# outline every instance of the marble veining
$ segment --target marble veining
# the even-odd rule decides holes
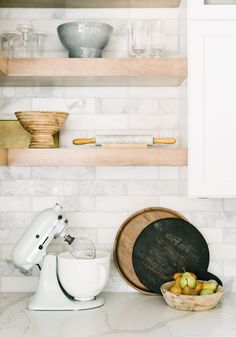
[[[69,311],[61,312],[51,311],[28,311],[26,307],[30,294],[18,293],[0,293],[0,337],[65,337],[69,336],[84,337],[175,337],[236,337],[236,293],[226,294],[221,303],[213,310],[201,312],[187,312],[175,310],[168,307],[161,296],[148,296],[136,293],[104,293],[105,305],[101,308],[90,310],[77,312]]]

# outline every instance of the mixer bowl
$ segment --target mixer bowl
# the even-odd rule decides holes
[[[78,22],[70,22],[63,24],[59,25],[57,28],[58,35],[62,44],[68,49],[70,58],[98,58],[102,57],[102,50],[108,43],[113,30],[113,27],[105,23],[97,22],[91,22],[82,21]]]
[[[97,251],[95,259],[77,259],[72,256],[69,252],[65,252],[58,255],[58,277],[61,284],[64,290],[76,300],[83,301],[89,301],[94,299],[105,287],[107,283],[109,278],[110,268],[110,254],[106,252],[102,251]]]

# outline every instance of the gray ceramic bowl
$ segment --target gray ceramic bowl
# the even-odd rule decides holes
[[[61,43],[68,49],[70,58],[97,58],[102,57],[102,50],[107,44],[113,31],[113,27],[105,23],[95,22],[89,22],[81,21],[79,22],[71,22],[60,25],[57,28],[57,30]]]

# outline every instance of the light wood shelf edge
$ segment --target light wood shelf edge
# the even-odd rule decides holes
[[[11,7],[30,8],[128,8],[175,8],[180,6],[181,0],[1,0],[0,7]]]
[[[24,77],[32,76],[47,77],[58,77],[62,76],[79,77],[105,77],[124,76],[128,77],[139,76],[166,76],[187,77],[187,60],[184,58],[162,59],[146,58],[141,59],[129,58],[98,58],[82,59],[76,58],[72,59],[68,58],[44,58],[24,59],[10,59],[9,58],[7,76]]]
[[[112,58],[88,59],[50,58],[14,59],[8,59],[0,53],[0,70],[3,69],[3,76],[0,77],[0,84],[3,86],[94,86],[149,86],[178,86],[187,78],[187,60],[184,58],[160,59],[148,58],[141,59],[129,58],[116,59]]]
[[[0,73],[3,75],[8,75],[9,61],[9,60],[1,51],[0,54]]]
[[[8,149],[0,149],[0,166],[8,166]]]
[[[112,148],[90,147],[84,148],[71,148],[49,149],[9,149],[1,152],[2,157],[0,161],[1,165],[18,166],[98,166],[187,166],[187,149],[171,148],[151,147],[147,149],[143,148],[131,148],[127,149],[121,148],[110,149]]]

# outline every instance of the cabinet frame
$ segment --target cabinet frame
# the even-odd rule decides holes
[[[190,197],[202,197],[225,198],[236,197],[236,154],[235,156],[234,126],[236,111],[235,95],[233,93],[235,72],[232,66],[233,60],[236,56],[236,21],[190,21],[189,26],[189,109],[189,124],[188,128],[189,138],[189,178],[188,185]],[[224,39],[224,46],[229,46],[229,50],[225,50],[222,46],[222,52],[216,56],[217,50],[216,46]],[[231,52],[231,55],[227,62],[227,56]],[[221,56],[225,53],[225,57]]]
[[[204,0],[188,0],[188,15],[190,20],[221,20],[232,19],[236,19],[236,4],[234,5],[207,5]]]

